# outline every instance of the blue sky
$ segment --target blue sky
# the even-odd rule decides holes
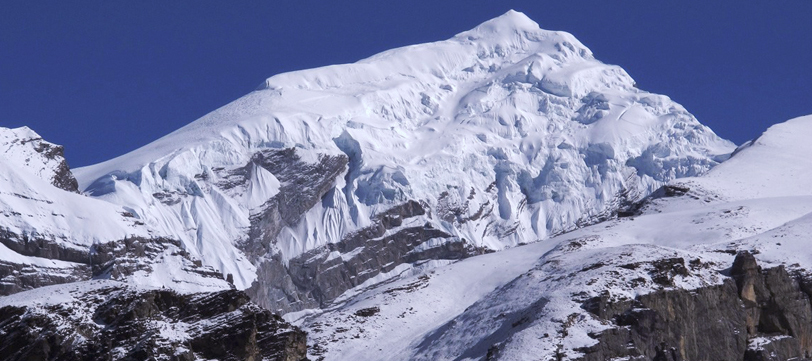
[[[394,47],[445,39],[514,8],[527,14],[545,29],[569,31],[590,48],[599,60],[624,67],[642,89],[670,96],[725,138],[740,143],[756,136],[772,124],[812,112],[812,0],[762,1],[526,1],[310,1],[88,1],[77,7],[75,2],[7,0],[0,12],[0,127],[29,126],[50,141],[65,145],[70,166],[87,165],[106,160],[140,147],[255,89],[264,79],[280,72],[355,61]]]

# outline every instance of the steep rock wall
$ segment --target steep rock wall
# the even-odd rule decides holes
[[[611,303],[601,297],[587,301],[583,307],[603,320],[614,323],[616,327],[592,336],[598,341],[596,345],[578,350],[584,354],[581,360],[605,360],[612,359],[672,361],[731,360],[753,361],[806,360],[812,355],[812,306],[809,293],[803,290],[797,279],[789,274],[783,266],[762,270],[751,253],[740,252],[729,272],[730,277],[721,285],[701,288],[693,291],[678,289],[666,290],[639,296],[634,300],[621,303]]]

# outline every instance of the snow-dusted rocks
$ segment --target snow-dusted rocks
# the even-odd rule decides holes
[[[0,158],[16,167],[27,170],[39,178],[54,185],[55,187],[74,192],[78,192],[78,184],[69,167],[64,157],[64,151],[63,147],[43,140],[39,135],[27,127],[12,129],[0,127]]]
[[[168,289],[151,289],[113,281],[90,281],[42,288],[0,298],[0,317],[2,324],[0,335],[0,357],[4,360],[218,360],[256,360],[279,361],[300,360],[305,357],[306,339],[302,331],[286,323],[278,316],[251,303],[245,294],[236,290],[184,295]]]
[[[522,13],[511,11],[448,40],[390,50],[358,62],[280,74],[267,79],[259,89],[138,150],[109,161],[74,171],[87,195],[124,207],[155,233],[180,239],[188,253],[225,274],[232,274],[236,287],[256,289],[255,296],[267,307],[295,310],[326,305],[335,295],[372,279],[380,281],[438,257],[448,260],[532,242],[610,217],[620,204],[635,201],[674,178],[703,174],[734,150],[732,144],[721,139],[668,97],[640,91],[622,68],[601,63],[571,34],[542,30]],[[392,257],[373,262],[365,242],[379,242],[383,237],[424,227],[431,230]],[[337,283],[329,292],[321,287],[304,286],[292,280],[302,277],[287,265],[317,263],[334,270]],[[313,184],[300,184],[280,172],[288,166],[319,165],[326,159],[343,159],[339,168],[328,167],[309,176]],[[379,223],[382,214],[409,201],[420,204],[423,211],[387,228]],[[274,164],[256,162],[257,157],[288,152]],[[295,209],[278,223],[271,208]],[[298,187],[310,196],[292,199],[287,191]],[[424,252],[434,247],[457,250],[453,252]],[[358,241],[358,235],[368,234],[370,238]]]

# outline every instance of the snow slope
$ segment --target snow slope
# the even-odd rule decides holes
[[[809,156],[812,152],[812,144],[808,140],[812,130],[812,121],[808,115],[774,125],[764,134],[737,150],[737,154],[722,166],[695,182],[703,187],[712,189],[729,199],[767,198],[778,197],[792,197],[802,195],[812,195],[812,189],[808,180],[812,178],[812,167],[802,165],[810,164]]]
[[[311,356],[328,360],[375,359],[384,360],[476,360],[498,348],[499,360],[554,359],[559,351],[566,359],[576,359],[581,354],[577,349],[597,343],[593,335],[608,328],[604,322],[582,308],[583,301],[603,294],[614,300],[632,299],[639,295],[662,289],[692,289],[721,283],[725,276],[720,272],[730,267],[736,250],[753,251],[763,268],[783,264],[792,272],[808,273],[812,266],[808,236],[812,226],[812,177],[807,136],[812,133],[812,115],[773,126],[754,142],[705,176],[675,181],[673,185],[687,190],[684,195],[646,200],[639,215],[606,221],[533,244],[465,260],[433,270],[425,275],[405,276],[391,283],[363,290],[322,312],[290,314],[286,317],[304,325],[311,335]],[[656,262],[684,258],[686,274],[670,274],[667,281],[657,280]],[[356,312],[376,307],[378,312],[366,318]]]
[[[320,155],[347,155],[350,164],[323,201],[307,211],[296,223],[284,227],[273,243],[270,254],[251,257],[279,255],[284,262],[371,225],[376,214],[412,199],[431,209],[414,222],[426,223],[478,248],[497,250],[536,241],[609,216],[620,203],[636,200],[674,178],[703,174],[734,150],[732,144],[721,139],[668,97],[640,91],[624,69],[596,61],[591,52],[570,34],[543,30],[523,14],[511,11],[448,40],[390,50],[358,62],[280,74],[267,79],[259,89],[138,150],[103,163],[75,170],[81,189],[89,195],[124,207],[158,233],[177,236],[191,254],[224,273],[233,273],[237,287],[244,288],[256,280],[255,267],[237,246],[249,242],[247,230],[280,185],[275,174],[256,168],[235,188],[222,187],[229,175],[247,166],[259,151],[295,147],[297,155],[316,162]]]

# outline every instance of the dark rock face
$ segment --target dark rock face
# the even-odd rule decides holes
[[[51,183],[56,187],[71,192],[79,193],[78,182],[71,172],[66,160],[64,157],[64,148],[59,145],[55,145],[45,142],[41,142],[36,146],[35,150],[47,158],[59,160],[58,166],[56,167]]]
[[[747,344],[746,333],[736,333],[730,331],[742,329],[745,324],[734,282],[729,281],[719,286],[708,287],[692,292],[681,289],[657,292],[641,296],[629,304],[621,305],[613,305],[615,309],[603,316],[609,316],[619,327],[595,336],[601,342],[595,346],[582,350],[586,355],[582,360],[602,360],[614,357],[632,357],[632,359],[673,361],[680,360],[739,360],[744,353]]]
[[[603,360],[625,357],[630,360],[682,361],[693,360],[806,360],[812,353],[812,307],[808,294],[801,289],[797,280],[790,276],[782,266],[761,271],[751,253],[743,252],[738,254],[730,271],[731,277],[721,285],[706,287],[695,290],[669,289],[640,296],[633,300],[613,303],[603,296],[588,300],[582,307],[600,318],[613,323],[616,327],[593,336],[600,343],[578,351],[585,353],[582,360]],[[679,263],[672,259],[661,261],[661,269],[679,273]]]
[[[424,208],[419,202],[409,201],[376,216],[374,225],[355,232],[339,242],[319,247],[289,261],[286,267],[278,257],[265,262],[258,276],[264,282],[255,284],[247,291],[255,302],[272,310],[293,311],[315,307],[324,307],[344,292],[382,273],[388,272],[405,263],[412,264],[434,259],[459,259],[484,252],[444,232],[428,226],[402,228],[393,234],[386,235],[386,231],[401,226],[404,219],[426,214]],[[445,239],[441,246],[422,249],[417,247],[432,239]]]
[[[189,360],[206,359],[229,360],[304,360],[306,353],[306,334],[286,323],[278,316],[251,303],[245,294],[235,290],[189,295],[182,295],[166,290],[143,291],[111,286],[80,295],[72,303],[33,307],[6,306],[0,309],[0,360]]]
[[[761,271],[751,253],[739,253],[731,270],[731,275],[736,281],[740,297],[744,303],[748,334],[766,338],[758,348],[748,349],[746,360],[784,360],[792,358],[812,358],[812,307],[807,293],[803,292],[796,281],[788,274],[783,266]]]
[[[361,317],[370,317],[380,312],[380,309],[377,305],[373,307],[361,309],[355,312],[355,315]]]
[[[437,200],[436,216],[444,221],[455,225],[459,225],[478,220],[493,213],[494,206],[491,201],[487,201],[479,206],[474,214],[467,216],[471,207],[470,202],[476,194],[476,190],[472,187],[466,199],[460,200],[453,199],[447,191],[441,193]],[[495,181],[485,192],[495,199],[497,196],[497,191]]]
[[[70,246],[65,242],[61,242],[43,237],[39,237],[35,234],[29,235],[19,235],[4,229],[0,229],[0,242],[13,251],[25,256],[45,258],[76,263],[89,263],[89,257],[88,250],[80,246]]]
[[[60,260],[73,263],[72,267],[64,268],[54,268],[37,266],[26,264],[19,264],[5,260],[0,260],[0,295],[7,295],[43,286],[65,283],[89,279],[91,276],[89,252],[78,247],[68,247],[55,241],[42,238],[33,238],[27,235],[18,235],[5,229],[0,229],[0,242],[9,249],[22,255]]]

